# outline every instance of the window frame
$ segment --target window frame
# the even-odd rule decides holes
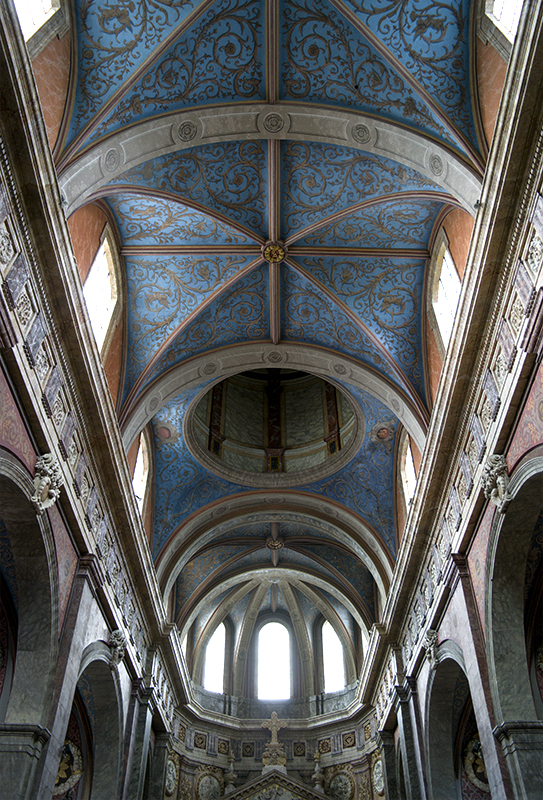
[[[55,37],[62,38],[70,29],[70,23],[71,21],[69,3],[65,0],[53,0],[53,4],[57,6],[55,10],[35,32],[31,36],[28,40],[25,40],[28,53],[31,60],[35,59]],[[24,35],[21,28],[21,33],[24,40]]]
[[[271,615],[266,615],[255,628],[254,633],[254,674],[253,678],[254,696],[259,702],[267,703],[291,701],[295,696],[295,689],[296,683],[294,671],[295,653],[294,644],[296,640],[293,629],[281,615],[271,613]],[[289,697],[285,698],[263,698],[259,697],[258,689],[259,681],[259,640],[262,630],[268,625],[273,623],[281,625],[286,629],[289,639],[289,678],[290,682]]]
[[[428,275],[429,277],[427,286],[426,311],[427,320],[435,338],[442,362],[444,362],[446,357],[450,341],[446,345],[443,339],[440,327],[435,310],[435,303],[438,297],[440,278],[446,252],[449,252],[460,282],[460,293],[455,318],[459,308],[463,282],[451,253],[449,239],[442,225],[437,235],[432,250]]]
[[[497,21],[493,14],[494,0],[479,0],[477,11],[477,33],[479,37],[484,44],[491,44],[498,52],[506,62],[509,62],[515,38],[521,26],[524,9],[522,10],[517,31],[513,40],[509,38]]]
[[[138,505],[143,526],[145,522],[146,513],[148,508],[152,481],[154,462],[153,441],[148,424],[140,431],[140,440],[132,477],[132,485],[134,493],[136,506],[138,503],[133,484],[135,469],[140,451],[143,445],[146,452],[147,462],[147,470],[145,475],[145,479],[141,509],[140,510]]]
[[[110,224],[107,222],[100,238],[100,242],[82,286],[83,297],[92,335],[98,350],[102,364],[105,364],[116,328],[121,320],[123,304],[122,302],[123,288],[121,262],[117,241]],[[85,286],[101,249],[107,245],[111,259],[114,286],[116,295],[114,305],[111,313],[103,343],[99,348],[86,303]]]

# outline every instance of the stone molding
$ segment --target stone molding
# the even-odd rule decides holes
[[[107,138],[105,142],[96,145],[66,167],[60,175],[59,182],[66,205],[67,216],[93,198],[101,195],[101,190],[113,177],[117,178],[129,169],[159,156],[204,144],[243,139],[247,141],[267,139],[313,141],[346,146],[392,159],[419,172],[439,185],[472,215],[481,191],[480,177],[451,149],[390,121],[378,120],[371,116],[328,108],[324,109],[301,103],[290,104],[234,104],[159,116],[136,124]],[[269,125],[270,112],[284,124]]]

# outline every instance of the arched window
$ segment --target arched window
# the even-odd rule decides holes
[[[282,623],[271,622],[264,625],[259,632],[258,643],[257,695],[259,699],[269,700],[274,699],[287,699],[291,697],[291,676],[290,637],[288,629]]]
[[[225,659],[226,629],[224,623],[220,623],[211,637],[208,643],[206,651],[203,686],[206,690],[221,693],[224,691],[224,673]]]
[[[410,439],[408,435],[406,435],[401,469],[402,480],[406,502],[409,503],[413,497],[416,488],[417,478]]]
[[[451,335],[461,290],[461,282],[448,247],[443,253],[437,288],[433,302],[434,311],[444,347],[447,348]]]
[[[514,40],[517,31],[524,0],[490,0],[487,4],[487,13],[491,18],[494,23],[511,42]]]
[[[326,620],[322,626],[322,646],[323,658],[324,690],[326,693],[338,691],[342,690],[345,686],[345,671],[343,647],[337,634],[330,623]]]
[[[149,445],[145,431],[141,431],[140,440],[133,476],[132,482],[134,493],[138,507],[143,517],[144,505],[147,491],[150,461]]]
[[[92,328],[99,351],[103,361],[106,356],[117,315],[118,307],[118,290],[117,273],[115,261],[115,245],[107,228],[102,243],[95,257],[83,286],[83,292]]]
[[[32,37],[37,30],[47,22],[60,7],[60,0],[14,0],[14,2],[22,32],[26,42]]]

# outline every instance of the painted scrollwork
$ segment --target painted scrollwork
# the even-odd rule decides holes
[[[49,453],[41,456],[37,459],[35,467],[34,490],[34,494],[30,499],[34,506],[38,514],[42,514],[45,510],[53,505],[60,495],[60,490],[64,483],[64,478],[58,460],[54,454]]]
[[[122,81],[136,66],[141,58],[164,39],[164,28],[172,26],[179,22],[191,8],[190,0],[141,0],[136,4],[130,0],[116,0],[115,4],[104,5],[94,0],[84,0],[80,3],[78,18],[81,46],[81,62],[75,121],[76,128],[80,128],[100,106],[111,91],[111,87]]]
[[[454,0],[393,0],[383,3],[372,0],[347,0],[347,6],[355,12],[359,20],[375,32],[378,36],[418,81],[447,111],[459,127],[473,134],[473,126],[468,89],[469,81],[469,38],[467,30],[468,20],[463,13],[462,5]]]
[[[146,186],[179,196],[182,202],[185,198],[226,217],[245,226],[260,235],[264,234],[266,205],[265,176],[266,156],[261,141],[243,141],[208,144],[155,158],[131,169],[111,181],[111,185],[123,185]]]
[[[163,245],[175,240],[183,241],[186,245],[197,244],[245,244],[251,242],[249,238],[211,217],[195,211],[178,202],[127,194],[122,194],[109,198],[108,202],[113,209],[125,244],[154,244]]]
[[[290,142],[285,145],[283,160],[286,176],[284,207],[285,220],[290,232],[298,231],[307,226],[323,221],[326,215],[339,212],[368,199],[382,197],[397,191],[400,184],[404,190],[441,191],[438,186],[414,170],[384,157],[349,148],[316,143]]]
[[[496,454],[492,454],[488,458],[484,466],[481,481],[484,494],[502,513],[506,508],[511,499],[508,489],[509,483],[509,476],[505,456]]]
[[[290,2],[285,10],[286,28],[286,65],[284,83],[286,95],[296,99],[308,98],[316,102],[331,102],[395,118],[408,118],[418,127],[445,138],[450,137],[423,101],[385,61],[368,41],[345,23],[339,15],[320,2]]]
[[[259,53],[259,40],[262,35],[262,5],[254,0],[223,0],[208,11],[194,28],[180,38],[134,87],[94,134],[99,135],[148,115],[203,102],[238,99],[245,100],[257,96],[262,89],[263,73]]]
[[[390,241],[394,241],[398,247],[418,246],[428,241],[436,216],[442,206],[441,202],[424,198],[419,199],[411,198],[409,204],[401,203],[399,197],[371,203],[371,209],[360,208],[355,214],[344,216],[332,223],[326,223],[320,228],[306,236],[299,244],[335,246],[339,243],[350,246],[361,245],[368,247],[388,246]]]
[[[418,322],[425,265],[424,260],[408,259],[342,259],[322,258],[301,258],[300,263],[353,310],[377,335],[382,342],[395,357],[402,368],[419,391],[423,392],[422,366],[420,362],[420,339]]]

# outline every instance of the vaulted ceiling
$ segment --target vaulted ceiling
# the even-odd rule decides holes
[[[376,619],[390,582],[399,543],[394,506],[395,447],[402,424],[422,449],[431,407],[426,353],[425,284],[434,234],[448,212],[456,206],[471,211],[478,198],[486,152],[474,86],[473,31],[468,0],[117,0],[76,0],[72,84],[55,156],[68,214],[89,202],[100,202],[117,230],[124,273],[125,344],[119,416],[127,445],[147,422],[154,435],[154,512],[152,550],[165,595],[176,587],[175,616],[182,627],[194,623],[201,634],[210,620],[270,607],[271,585],[280,584],[286,614],[306,604],[321,608],[353,643],[352,619],[364,630]],[[183,425],[188,409],[218,380],[244,369],[281,366],[321,375],[348,394],[365,421],[365,437],[348,463],[319,479],[256,487],[212,472],[192,454]],[[381,423],[390,424],[394,436],[384,444],[370,434]],[[283,542],[275,564],[268,541],[272,534]],[[282,250],[266,251],[267,242],[278,243]],[[165,440],[158,431],[166,425],[171,434]]]

